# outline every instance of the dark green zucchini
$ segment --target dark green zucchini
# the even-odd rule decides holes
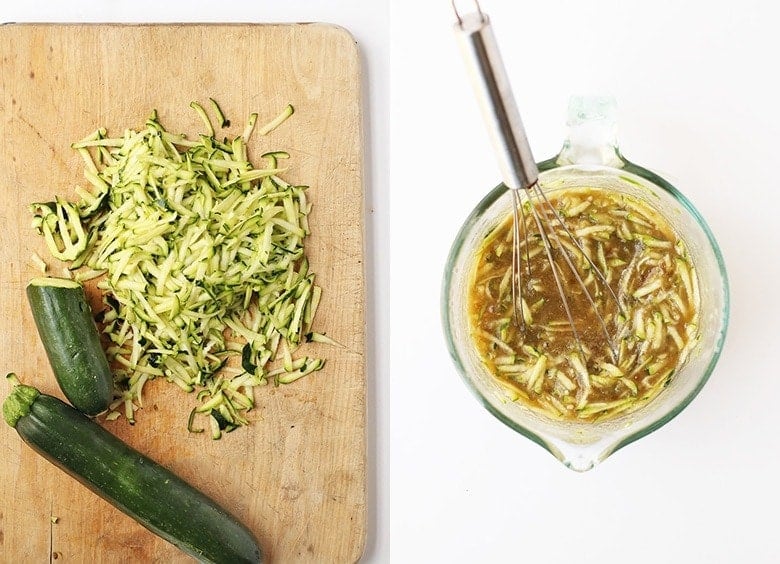
[[[165,468],[133,449],[98,424],[55,397],[42,394],[34,387],[17,384],[3,404],[3,414],[7,423],[16,429],[23,440],[37,452],[148,529],[202,562],[233,564],[262,562],[261,551],[249,530],[215,502]]]
[[[31,280],[27,287],[27,296],[40,337],[57,381],[64,394],[73,406],[87,415],[95,415],[107,409],[113,397],[113,378],[82,286],[75,281],[61,278],[43,277]]]

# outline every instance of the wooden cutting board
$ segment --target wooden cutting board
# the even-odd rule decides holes
[[[0,281],[0,373],[15,371],[23,382],[62,398],[40,344],[23,291],[28,280],[39,273],[29,261],[33,252],[48,257],[42,239],[31,230],[27,204],[61,194],[74,199],[73,186],[84,185],[82,161],[69,145],[102,125],[118,135],[126,128],[139,129],[154,108],[167,130],[195,135],[204,130],[189,102],[215,98],[233,124],[225,134],[239,135],[251,111],[259,112],[258,124],[270,121],[290,102],[296,109],[294,116],[267,137],[255,136],[250,145],[250,159],[272,149],[291,153],[286,180],[310,186],[312,236],[307,241],[307,254],[324,294],[314,327],[345,346],[309,345],[305,353],[327,358],[325,369],[287,386],[257,388],[251,425],[214,440],[186,431],[187,416],[197,399],[162,381],[152,382],[133,428],[123,420],[101,424],[216,499],[253,530],[270,562],[355,562],[362,554],[366,528],[365,355],[361,93],[359,55],[353,38],[341,28],[321,24],[282,25],[7,25],[0,27]],[[32,452],[9,426],[0,423],[0,561],[41,562],[186,562],[191,560]],[[0,397],[5,398],[10,386],[0,380]],[[52,260],[55,275],[61,267]]]

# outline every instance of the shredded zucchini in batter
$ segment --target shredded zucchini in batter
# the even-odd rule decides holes
[[[510,217],[486,237],[473,267],[470,295],[470,320],[473,339],[488,370],[509,392],[511,397],[552,418],[597,421],[632,411],[658,395],[685,361],[698,338],[699,287],[696,272],[683,242],[659,214],[633,197],[596,189],[582,188],[551,192],[548,196],[587,258],[553,219],[549,221],[559,236],[550,238],[553,244],[565,244],[609,331],[609,342],[588,299],[556,248],[554,252],[582,347],[577,346],[557,288],[546,252],[530,211],[526,212],[528,237],[521,240],[523,277],[522,324],[514,313],[511,288],[512,251],[512,221]],[[592,264],[599,269],[617,298],[617,303],[593,271]]]

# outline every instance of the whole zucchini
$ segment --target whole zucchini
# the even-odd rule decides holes
[[[165,468],[136,451],[95,422],[57,398],[43,394],[32,386],[16,385],[3,404],[3,416],[29,446],[103,498],[150,530],[201,562],[233,564],[262,562],[261,551],[249,530],[215,502]]]
[[[82,285],[72,280],[49,277],[33,278],[28,284],[26,292],[36,326],[58,384],[72,405],[87,415],[95,415],[104,411],[108,408],[113,396],[113,379]]]

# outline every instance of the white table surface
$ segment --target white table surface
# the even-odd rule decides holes
[[[620,451],[590,472],[577,475],[546,452],[500,423],[479,405],[459,378],[445,350],[438,309],[442,273],[449,246],[465,217],[488,189],[498,183],[498,173],[453,34],[451,3],[397,0],[392,3],[391,144],[391,410],[389,457],[390,497],[379,500],[393,562],[666,563],[780,563],[780,541],[776,516],[780,500],[780,380],[776,356],[780,308],[776,291],[780,274],[778,182],[771,172],[778,159],[780,87],[776,62],[780,49],[776,7],[766,2],[680,1],[636,2],[547,0],[543,2],[481,1],[483,10],[491,16],[535,157],[540,161],[557,153],[564,138],[567,100],[573,94],[609,94],[618,98],[621,148],[627,157],[662,174],[688,196],[706,219],[722,247],[731,281],[731,323],[721,360],[704,389],[683,413],[658,431]]]
[[[780,377],[776,357],[780,304],[776,293],[780,264],[776,168],[780,131],[777,8],[766,2],[699,2],[695,1],[617,2],[604,0],[525,2],[482,0],[482,8],[491,16],[535,156],[540,160],[556,154],[564,137],[567,100],[573,94],[610,94],[618,98],[621,148],[627,157],[662,174],[686,194],[704,216],[721,244],[731,281],[731,324],[721,360],[702,392],[681,415],[656,432],[618,452],[585,475],[567,469],[544,450],[505,427],[479,405],[460,380],[446,352],[438,312],[441,278],[449,246],[466,215],[499,177],[451,28],[452,12],[448,1],[420,2],[405,0],[392,3],[391,146],[391,362],[389,470],[391,498],[379,500],[394,562],[673,563],[780,563],[776,510],[780,504]]]
[[[364,562],[703,563],[780,562],[780,539],[775,524],[780,498],[780,380],[775,355],[780,302],[774,292],[780,272],[777,182],[771,175],[780,136],[780,80],[776,77],[780,40],[772,3],[756,1],[733,3],[661,0],[655,3],[551,0],[535,3],[482,0],[483,9],[491,15],[535,155],[540,159],[555,155],[564,136],[566,101],[571,94],[611,94],[619,100],[621,148],[627,157],[665,176],[693,201],[719,240],[731,279],[732,319],[723,355],[708,384],[688,408],[665,427],[622,450],[588,473],[573,473],[536,445],[506,428],[480,407],[460,380],[446,352],[439,317],[439,294],[444,263],[451,241],[471,208],[499,178],[451,30],[452,14],[449,1],[365,0],[221,3],[200,1],[181,3],[74,0],[62,5],[29,1],[0,7],[1,21],[327,21],[348,27],[362,48],[366,75],[367,130],[366,243],[369,284],[369,532]]]

